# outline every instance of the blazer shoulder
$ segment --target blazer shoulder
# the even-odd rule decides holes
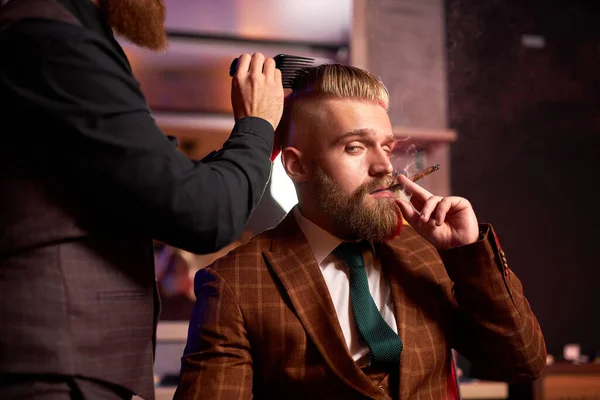
[[[215,261],[207,267],[213,270],[224,277],[231,273],[239,273],[240,269],[246,270],[253,268],[261,268],[265,265],[262,253],[270,248],[272,238],[271,234],[271,230],[268,230],[232,250],[224,256]]]

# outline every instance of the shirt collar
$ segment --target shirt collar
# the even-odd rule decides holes
[[[299,207],[295,207],[293,211],[294,215],[299,227],[306,238],[317,264],[320,265],[335,249],[343,240],[323,229],[303,216]],[[373,245],[369,241],[371,250],[373,251]]]
[[[303,216],[300,211],[299,207],[294,207],[294,216],[301,230],[306,238],[315,258],[316,262],[320,265],[323,261],[343,240],[331,234]]]
[[[63,6],[67,8],[85,27],[93,31],[97,34],[108,40],[120,54],[124,59],[129,69],[131,70],[127,57],[120,44],[114,36],[113,30],[110,26],[105,15],[98,6],[89,1],[73,0],[59,0]]]

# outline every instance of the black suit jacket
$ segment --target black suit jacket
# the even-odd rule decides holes
[[[273,127],[258,117],[239,120],[224,148],[201,162],[192,162],[157,128],[125,55],[96,7],[88,0],[14,0],[0,9],[0,326],[0,373],[50,373],[83,376],[117,384],[150,399],[154,397],[152,374],[154,337],[159,307],[154,276],[152,238],[198,253],[215,251],[239,236],[264,190],[270,171]]]

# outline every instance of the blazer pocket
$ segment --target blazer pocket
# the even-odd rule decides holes
[[[98,300],[111,301],[121,301],[134,300],[145,299],[149,297],[148,292],[140,290],[116,290],[112,291],[108,291],[98,292],[97,295]]]

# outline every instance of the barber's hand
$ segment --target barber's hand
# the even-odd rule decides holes
[[[237,70],[233,78],[231,96],[234,115],[236,121],[247,116],[259,117],[269,121],[275,130],[281,119],[283,110],[284,91],[282,83],[281,71],[275,67],[275,61],[271,58],[266,58],[262,53],[256,53],[251,56],[243,53],[238,60]]]
[[[405,191],[410,196],[410,202],[402,199],[397,200],[404,217],[416,231],[438,249],[446,249],[474,243],[478,240],[479,234],[478,221],[471,205],[465,198],[452,196],[446,197],[435,196],[403,175],[398,175],[398,182],[404,184]]]

